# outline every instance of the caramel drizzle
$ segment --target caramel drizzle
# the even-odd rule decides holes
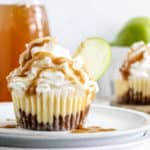
[[[80,82],[84,84],[85,82],[85,80],[82,73],[80,72],[82,71],[76,70],[73,68],[73,63],[69,63],[69,66],[72,70],[74,75],[75,73],[75,76],[78,76],[80,81]],[[83,68],[82,67],[82,69],[83,69]]]
[[[86,128],[81,125],[80,124],[79,128],[72,130],[71,132],[76,134],[83,133],[92,133],[103,132],[107,132],[114,131],[117,129],[109,128],[104,128],[96,126],[88,127]]]
[[[16,123],[12,123],[12,121],[15,122],[15,120],[13,119],[6,119],[7,123],[6,121],[6,124],[2,125],[1,124],[0,122],[0,128],[17,128],[17,124]]]
[[[17,125],[13,124],[8,124],[4,125],[0,125],[0,128],[7,128],[8,129],[17,128]]]
[[[35,91],[37,84],[38,79],[41,73],[47,70],[51,71],[52,72],[59,71],[63,73],[64,75],[64,71],[60,69],[57,70],[55,67],[55,69],[51,67],[44,67],[46,68],[42,68],[42,69],[38,71],[37,75],[33,80],[27,90],[27,94],[32,95],[32,94],[36,94],[36,91]]]
[[[26,71],[30,70],[33,63],[35,61],[42,59],[46,57],[49,57],[53,59],[54,57],[51,53],[45,52],[38,52],[34,54],[33,57],[28,60],[24,65],[22,74],[25,74]]]
[[[73,62],[70,60],[66,58],[62,57],[55,57],[52,53],[43,51],[41,52],[39,52],[35,53],[32,57],[31,50],[32,48],[36,46],[39,47],[43,46],[45,43],[49,43],[50,41],[57,42],[52,38],[46,38],[41,41],[34,41],[28,45],[28,50],[27,48],[28,54],[27,58],[25,58],[22,64],[23,70],[21,74],[18,76],[22,77],[26,77],[25,73],[29,70],[31,69],[33,62],[35,62],[37,60],[43,59],[45,57],[49,57],[52,61],[53,64],[58,65],[59,65],[66,62],[69,64],[70,72],[75,78],[73,78],[74,77],[67,75],[69,74],[65,72],[65,69],[52,68],[51,66],[47,67],[47,66],[44,67],[40,70],[39,71],[37,75],[32,82],[29,87],[27,91],[30,93],[35,92],[35,88],[37,84],[37,81],[41,73],[46,70],[55,71],[61,71],[64,75],[65,73],[65,77],[73,83],[76,83],[75,79],[77,77],[77,80],[79,80],[81,84],[84,84],[85,82],[84,76],[81,71],[77,70],[73,67]],[[83,67],[82,68],[87,74],[87,70]],[[94,91],[93,93],[94,93],[92,97],[96,96],[95,95]]]
[[[78,77],[80,82],[84,84],[85,82],[84,78],[82,74],[79,70],[75,70],[73,67],[73,63],[70,60],[63,57],[60,57],[56,58],[55,56],[48,52],[37,52],[35,55],[34,54],[32,59],[31,49],[34,47],[40,47],[44,45],[46,43],[48,43],[52,41],[54,43],[56,43],[56,40],[54,38],[48,37],[40,41],[35,41],[31,42],[28,46],[28,57],[23,61],[22,65],[23,69],[24,67],[23,72],[21,76],[24,76],[25,72],[31,68],[32,64],[35,60],[44,59],[42,58],[47,57],[51,58],[53,63],[57,65],[59,65],[65,62],[66,61],[69,65],[69,66],[73,72],[74,75]],[[69,78],[72,80],[72,79],[70,76]]]
[[[75,75],[79,77],[80,82],[83,83],[85,82],[84,78],[81,72],[77,70],[76,71],[73,67],[73,62],[70,60],[66,58],[62,57],[55,57],[52,53],[46,52],[39,52],[35,53],[31,59],[24,65],[22,74],[20,75],[23,76],[24,76],[25,72],[29,70],[31,67],[34,61],[42,59],[46,57],[49,57],[52,61],[53,64],[58,65],[62,64],[62,63],[66,62],[70,65],[69,66]]]
[[[36,42],[34,41],[29,44],[27,48],[28,54],[27,58],[25,58],[22,64],[22,66],[24,66],[28,60],[29,61],[32,57],[31,50],[33,47],[40,47],[44,45],[45,43],[49,43],[51,41],[55,42],[56,41],[52,38],[49,37],[45,38],[41,41]]]
[[[127,60],[126,59],[120,69],[120,71],[122,75],[124,80],[127,80],[130,75],[130,69],[132,64],[134,64],[134,63],[142,60],[144,56],[144,51],[141,51],[138,55],[132,58],[129,57],[129,54]]]
[[[24,65],[23,70],[21,75],[20,73],[20,77],[24,77],[26,76],[25,74],[31,67],[34,61],[42,59],[46,57],[49,57],[52,61],[54,64],[59,65],[65,62],[67,62],[68,63],[70,68],[71,68],[70,70],[73,75],[78,77],[79,80],[83,85],[85,82],[83,75],[80,71],[74,69],[73,66],[73,62],[70,60],[66,58],[62,57],[55,57],[52,53],[46,52],[38,52],[36,53],[35,53],[31,59]],[[41,73],[46,70],[49,70],[54,72],[55,71],[61,71],[64,75],[65,73],[66,79],[67,79],[71,81],[73,82],[71,83],[75,83],[75,79],[71,76],[68,75],[65,71],[65,69],[61,68],[54,68],[50,66],[48,67],[46,66],[39,70],[39,71],[37,75],[29,87],[28,92],[28,93],[32,93],[34,91],[35,93],[35,88],[37,84],[37,81]]]

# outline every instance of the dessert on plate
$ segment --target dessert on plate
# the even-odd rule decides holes
[[[140,104],[138,105],[150,104],[150,45],[148,44],[144,44],[144,42],[138,42],[134,44],[133,44],[128,53],[120,69],[119,77],[115,82],[115,92],[117,97],[117,101],[120,103],[125,104]]]
[[[91,103],[95,96],[96,92],[96,83],[90,76],[86,68],[79,57],[73,58],[70,56],[68,50],[60,46],[54,38],[48,37],[38,39],[31,42],[26,46],[26,50],[20,55],[19,62],[19,67],[13,70],[7,77],[8,87],[11,93],[12,98],[14,106],[15,113],[18,125],[23,128],[35,130],[60,131],[73,129],[78,127],[82,124],[85,119],[89,109]]]

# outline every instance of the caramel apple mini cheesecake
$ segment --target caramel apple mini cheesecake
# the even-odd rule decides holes
[[[142,42],[138,42],[134,44],[133,44],[131,48],[128,53],[126,58],[120,69],[119,80],[118,78],[115,82],[115,90],[118,102],[120,103],[129,104],[138,104],[142,105],[146,104],[150,104],[150,46],[148,43],[147,45]]]
[[[104,40],[98,37],[92,37],[85,40],[79,47],[71,57],[68,50],[60,46],[54,38],[49,37],[45,37],[33,41],[28,44],[25,51],[21,55],[19,61],[20,66],[10,73],[7,78],[9,91],[10,90],[14,106],[15,113],[18,125],[19,126],[26,129],[49,131],[58,131],[69,130],[81,127],[88,113],[90,105],[95,97],[95,95],[98,90],[96,82],[102,75],[107,69],[110,63],[111,57],[111,49],[108,43]]]
[[[7,78],[8,83],[8,87],[11,93],[18,125],[23,128],[35,130],[60,131],[73,129],[79,127],[84,121],[89,109],[91,103],[95,96],[96,90],[96,82],[92,80],[86,68],[79,57],[73,58],[69,55],[68,50],[58,45],[55,39],[50,37],[46,37],[44,38],[38,39],[31,42],[26,46],[26,50],[21,54],[19,61],[20,66],[10,73]]]

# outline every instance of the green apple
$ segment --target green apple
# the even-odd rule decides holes
[[[150,42],[150,18],[148,17],[137,17],[135,18],[134,18],[128,21],[127,23],[122,29],[117,36],[116,40],[111,44],[118,46],[129,46],[135,42],[140,41],[144,41],[146,43]]]
[[[79,56],[81,57],[92,79],[96,81],[96,80],[100,79],[100,78],[107,69],[110,63],[111,57],[111,48],[110,46],[106,41],[101,38],[97,37],[89,37],[91,38],[87,38],[84,42],[81,43],[79,47],[74,54],[74,57]]]

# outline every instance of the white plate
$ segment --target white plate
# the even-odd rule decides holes
[[[136,140],[142,137],[150,128],[150,119],[149,115],[140,112],[112,107],[109,107],[97,105],[92,105],[87,119],[86,126],[101,126],[105,128],[114,128],[118,131],[108,132],[91,133],[85,134],[73,134],[69,132],[44,132],[34,131],[19,129],[4,129],[0,128],[0,146],[13,146],[43,148],[54,148],[85,147],[99,146],[112,145],[119,144],[124,142],[128,142],[132,140]],[[8,119],[14,118],[13,109],[11,103],[0,104],[0,122],[4,122]]]

